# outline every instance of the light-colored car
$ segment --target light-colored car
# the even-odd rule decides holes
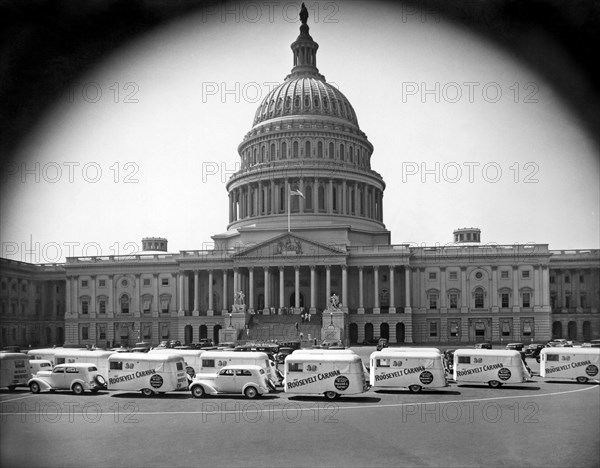
[[[96,392],[106,386],[105,379],[99,374],[96,366],[91,363],[69,363],[56,365],[52,371],[40,371],[32,378],[28,381],[28,385],[32,393],[38,393],[43,390],[53,391],[56,390],[70,390],[77,395],[81,394],[86,390]]]
[[[254,398],[258,396],[270,392],[265,372],[259,365],[230,365],[222,368],[215,374],[198,374],[189,387],[192,394],[195,398],[200,398],[206,395],[219,395],[223,394],[244,395],[248,398]]]

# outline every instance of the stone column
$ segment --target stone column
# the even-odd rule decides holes
[[[496,266],[492,266],[492,284],[490,294],[491,294],[491,298],[492,312],[495,313],[499,312],[498,299],[498,271]]]
[[[67,276],[65,286],[66,286],[65,301],[66,302],[65,306],[66,314],[71,314],[75,311],[72,303],[71,282],[71,276]],[[9,310],[8,313],[12,315],[11,287],[12,288],[11,284],[9,282],[8,287],[8,306]],[[112,275],[111,277],[110,277],[112,282]]]
[[[208,308],[207,315],[211,317],[214,313],[213,294],[213,270],[208,270]]]
[[[395,267],[392,265],[389,266],[390,289],[389,314],[395,314],[396,312],[395,301],[395,287],[394,283],[395,279]]]
[[[363,267],[361,266],[358,267],[359,277],[358,281],[359,283],[359,301],[358,314],[364,314],[364,288]]]
[[[240,281],[239,270],[237,267],[233,267],[233,288],[234,294],[241,289],[240,286]]]
[[[96,311],[96,275],[91,275],[90,279],[91,287],[91,296],[89,308],[90,308],[90,313],[91,317],[95,317]]]
[[[228,270],[224,268],[223,273],[223,304],[222,308],[223,312],[227,312],[228,308]]]
[[[519,272],[517,267],[513,266],[512,272],[513,280],[513,303],[512,312],[519,312],[520,308],[520,301],[519,284],[519,280],[518,276]]]
[[[295,302],[294,306],[297,310],[300,306],[300,277],[299,273],[300,273],[299,269],[300,269],[299,265],[295,265],[294,267],[295,283]]]
[[[193,315],[199,316],[199,303],[200,299],[199,286],[199,272],[198,270],[194,270],[194,296]]]
[[[540,272],[541,268],[541,265],[534,265],[534,279],[533,304],[534,310],[538,310],[541,305],[541,276]]]
[[[279,307],[281,310],[284,306],[284,267],[280,265],[279,270]]]
[[[264,307],[265,309],[269,309],[270,305],[270,298],[269,277],[269,268],[267,267],[263,267],[264,283]]]
[[[374,266],[373,268],[374,272],[374,304],[373,313],[375,314],[379,314],[380,312],[379,295],[379,289],[378,266]]]
[[[469,293],[467,289],[466,267],[461,267],[461,313],[465,313],[468,312],[469,306]]]
[[[411,287],[410,280],[411,270],[409,266],[405,266],[405,313],[411,313],[412,309],[411,308]],[[406,329],[405,332],[406,334]]]
[[[549,279],[549,269],[547,266],[543,266],[542,269],[542,305],[544,308],[549,310],[550,306],[550,302]]]
[[[331,296],[331,266],[328,265],[324,268],[326,268],[326,304],[330,304],[329,303]]]
[[[115,311],[114,302],[114,275],[110,274],[112,275],[109,275],[108,294],[107,312],[107,316],[114,316]],[[69,291],[67,291],[67,298],[69,294]],[[67,284],[68,286],[69,282],[67,279]],[[67,310],[69,310],[68,307]]]
[[[152,309],[151,309],[153,317],[158,317],[160,310],[160,306],[159,285],[160,279],[158,273],[154,273],[153,275],[154,289],[154,297],[152,303]]]
[[[344,311],[348,311],[348,283],[347,266],[345,265],[341,265],[342,273],[342,308]]]
[[[342,183],[341,208],[341,214],[345,215],[347,212],[347,188],[346,179],[342,179]]]
[[[257,215],[259,216],[263,215],[264,206],[263,201],[263,196],[264,192],[263,188],[262,183],[261,181],[258,182],[257,195]]]
[[[312,314],[316,313],[316,268],[313,264],[310,267],[310,308],[309,312]]]
[[[326,198],[326,211],[329,213],[333,213],[333,180],[329,178],[328,191],[328,195]]]
[[[249,311],[253,311],[254,309],[254,271],[253,267],[249,267],[248,269],[249,273],[249,288],[248,294],[249,292],[248,307]]]
[[[178,287],[179,309],[178,308],[179,314],[180,316],[184,315],[185,311],[184,310],[184,281],[185,273],[183,272],[179,272],[178,275],[178,279],[177,283]]]

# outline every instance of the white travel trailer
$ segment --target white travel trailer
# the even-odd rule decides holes
[[[31,376],[29,365],[29,359],[27,355],[23,353],[0,352],[0,387],[7,387],[11,392],[18,386],[26,386]]]
[[[49,360],[43,360],[39,359],[41,360],[30,360],[29,363],[30,373],[34,376],[40,371],[50,371],[54,368]]]
[[[97,379],[100,386],[105,386],[108,375],[108,359],[115,351],[99,350],[101,349],[92,350],[84,349],[64,348],[57,351],[54,356],[54,365],[57,365],[67,363],[93,363],[97,368],[98,373],[102,378]]]
[[[540,355],[540,376],[546,379],[571,379],[579,382],[584,383],[591,379],[598,380],[598,375],[600,363],[600,348],[551,347],[542,349]]]
[[[55,359],[54,357],[57,352],[61,352],[67,350],[68,348],[59,347],[55,348],[46,348],[30,350],[27,353],[27,354],[31,360],[46,360],[50,361],[53,366],[56,365]]]
[[[531,377],[522,359],[519,351],[511,350],[465,349],[457,349],[454,354],[454,359],[453,378],[458,384],[463,383],[487,383],[490,387],[495,388],[499,387],[504,384],[527,382]]]
[[[188,389],[188,382],[184,359],[178,355],[167,355],[144,353],[115,353],[108,358],[109,365],[108,376],[108,390],[141,391],[144,396],[150,396],[154,394]]]
[[[198,373],[207,374],[205,373],[213,374],[217,373],[222,367],[229,365],[257,365],[264,369],[267,376],[274,386],[279,380],[276,368],[269,359],[267,354],[263,352],[253,351],[218,351],[205,351],[202,356],[202,367]]]
[[[186,365],[186,372],[191,380],[198,373],[199,373],[202,366],[202,355],[205,351],[201,350],[166,348],[159,348],[155,349],[151,349],[147,354],[154,355],[152,354],[167,355],[177,355],[183,357]]]
[[[318,348],[316,349],[300,349],[294,350],[292,354],[297,355],[301,354],[318,355],[346,354],[347,355],[357,355],[353,350],[349,349],[322,349]],[[369,372],[363,362],[363,371],[365,375],[365,379],[368,381],[370,377]]]
[[[365,377],[364,368],[361,358],[357,354],[339,353],[333,350],[328,353],[317,354],[305,353],[293,353],[287,356],[285,360],[284,389],[286,393],[310,395],[323,395],[328,399],[335,399],[342,395],[360,394],[366,392],[369,387],[368,382]]]
[[[434,351],[406,350],[401,353],[386,348],[381,351],[375,351],[370,356],[370,383],[372,387],[381,388],[407,388],[412,392],[420,392],[422,388],[437,388],[446,387],[447,383],[442,355]]]

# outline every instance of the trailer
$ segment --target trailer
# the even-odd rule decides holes
[[[546,379],[564,379],[575,380],[580,383],[584,383],[591,379],[598,381],[598,375],[600,364],[600,348],[551,347],[542,349],[540,353],[540,376]]]
[[[419,392],[424,388],[440,388],[447,387],[443,356],[437,352],[413,350],[399,353],[386,349],[373,352],[370,356],[370,386],[377,388],[407,388],[412,392]]]

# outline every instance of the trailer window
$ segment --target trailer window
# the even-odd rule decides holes
[[[377,359],[377,367],[390,367],[390,364],[388,359]]]
[[[14,363],[15,363],[14,366],[16,368],[24,368],[25,366],[25,362],[22,360],[15,360]]]
[[[547,354],[546,359],[548,361],[559,361],[559,355],[555,354]]]
[[[204,360],[203,358],[202,362],[202,366],[205,367],[215,367],[215,360]]]
[[[291,372],[302,372],[303,370],[303,363],[289,363],[289,365],[288,370]]]
[[[112,370],[122,370],[123,366],[123,363],[121,362],[110,361],[110,367],[108,367]]]
[[[65,358],[56,358],[56,363],[59,364],[64,364],[65,362]]]
[[[89,366],[87,370],[90,372],[93,372],[99,370],[96,367],[92,366],[90,368]]]
[[[461,364],[470,364],[471,362],[471,357],[469,356],[458,356],[458,363]]]
[[[184,368],[182,363],[181,362],[177,362],[176,365],[178,371],[182,371]]]

